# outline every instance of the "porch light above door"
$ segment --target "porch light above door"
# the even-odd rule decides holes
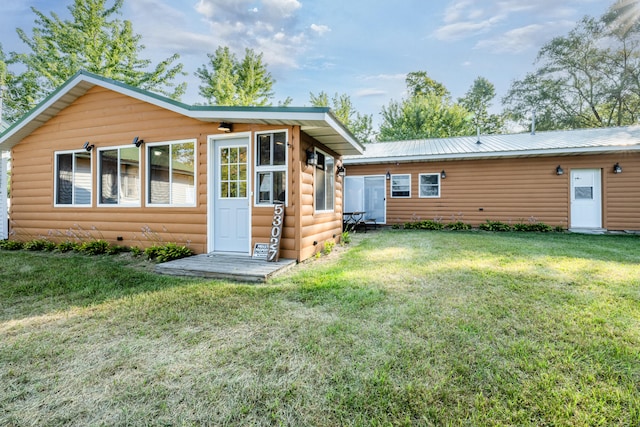
[[[340,165],[338,167],[337,165],[336,172],[337,176],[342,177],[346,176],[345,175],[345,170],[344,166]]]
[[[560,165],[558,165],[556,169],[556,175],[563,175],[564,173],[564,171]]]
[[[225,122],[221,122],[218,127],[218,131],[225,132],[223,133],[228,133],[232,132],[232,124],[230,123]]]
[[[83,146],[84,149],[88,152],[90,152],[95,146],[94,144],[90,144],[90,142],[88,141],[86,141]]]

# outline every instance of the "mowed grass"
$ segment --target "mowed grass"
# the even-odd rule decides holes
[[[317,425],[612,426],[640,425],[640,237],[464,232],[385,231],[358,236],[347,251],[303,264],[264,286],[156,276],[142,263],[123,257],[90,257],[23,252],[0,252],[0,425],[110,425]]]

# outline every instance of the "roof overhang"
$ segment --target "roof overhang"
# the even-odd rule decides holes
[[[363,153],[364,147],[333,114],[328,107],[240,107],[218,106],[190,106],[150,92],[90,73],[81,71],[51,94],[37,106],[0,135],[0,151],[8,151],[33,132],[95,86],[99,86],[140,100],[191,118],[205,122],[221,122],[293,126],[300,126],[301,130],[340,155],[359,155]]]

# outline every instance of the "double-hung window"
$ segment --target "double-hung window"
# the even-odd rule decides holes
[[[440,173],[435,173],[433,174],[419,174],[419,198],[436,198],[440,197]]]
[[[105,205],[134,206],[140,206],[140,148],[127,146],[124,147],[104,149],[99,151],[99,187],[98,191],[99,197],[99,204]]]
[[[398,198],[411,198],[411,174],[401,174],[399,175],[391,175],[391,197]]]
[[[91,206],[92,198],[92,176],[91,153],[84,150],[80,151],[55,153],[55,205],[66,206]]]
[[[271,132],[258,134],[256,138],[256,183],[257,191],[255,191],[256,197],[255,201],[256,205],[272,205],[276,202],[286,203],[287,161],[287,132]]]
[[[316,150],[317,163],[315,173],[315,211],[333,211],[334,207],[334,158],[329,155]]]
[[[154,144],[146,144],[148,169],[147,188],[147,203],[152,206],[194,206],[196,197],[195,188],[195,162],[196,158],[195,151],[195,140],[178,141]]]

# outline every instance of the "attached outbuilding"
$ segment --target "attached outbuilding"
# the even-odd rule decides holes
[[[367,144],[364,155],[346,156],[344,162],[346,168],[345,189],[345,212],[364,212],[363,218],[382,224],[398,224],[419,220],[462,221],[475,226],[488,220],[512,223],[534,221],[578,231],[628,230],[640,232],[640,126],[500,135],[491,135],[391,142]]]
[[[11,239],[26,240],[43,237],[53,241],[103,239],[119,245],[144,247],[163,242],[186,244],[197,253],[218,252],[252,255],[256,244],[270,242],[275,206],[283,203],[285,208],[280,254],[284,258],[304,260],[320,250],[324,242],[339,240],[342,229],[342,178],[337,172],[342,156],[362,154],[363,147],[327,108],[191,106],[90,73],[79,72],[23,118],[0,135],[0,151],[11,153],[12,169],[11,196]]]

